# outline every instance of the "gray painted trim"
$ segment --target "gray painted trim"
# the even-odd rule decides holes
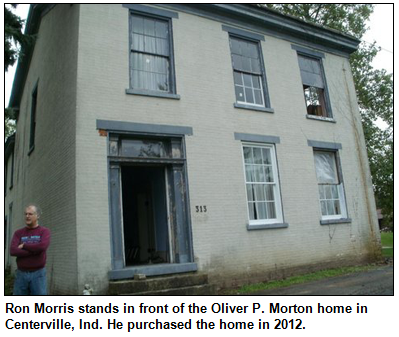
[[[324,149],[337,150],[341,150],[342,148],[342,144],[340,143],[329,142],[319,141],[308,140],[308,146],[315,148]]]
[[[316,116],[307,114],[306,117],[307,119],[320,121],[333,123],[337,123],[336,120],[330,117],[328,117]]]
[[[123,7],[127,8],[136,12],[138,12],[146,14],[150,14],[169,18],[174,18],[178,19],[179,16],[177,12],[174,12],[167,10],[151,7],[138,4],[122,4]]]
[[[237,28],[224,25],[222,25],[222,30],[234,35],[241,37],[244,37],[248,39],[252,39],[258,41],[265,41],[265,39],[263,35],[258,34],[250,32],[240,29]]]
[[[150,265],[133,267],[129,267],[124,269],[114,270],[109,271],[109,280],[115,280],[133,278],[135,274],[144,274],[147,276],[154,276],[172,274],[180,273],[193,272],[198,270],[197,263],[191,262],[193,263],[171,264],[166,264]]]
[[[179,126],[164,125],[152,124],[146,124],[130,122],[119,121],[101,120],[97,120],[96,125],[97,129],[101,129],[110,131],[121,132],[151,133],[156,134],[179,135],[193,135],[193,127]]]
[[[249,231],[253,230],[270,229],[288,228],[290,224],[286,223],[273,223],[275,224],[271,224],[253,225],[247,224],[247,230]]]
[[[180,100],[180,95],[178,95],[173,93],[158,91],[160,92],[155,91],[147,90],[134,89],[131,88],[127,89],[126,90],[126,94],[138,95],[154,97],[163,98],[175,99]]]
[[[234,107],[237,108],[241,109],[257,111],[262,112],[270,113],[274,113],[274,109],[270,108],[262,107],[253,106],[240,103],[234,103]]]
[[[276,144],[280,143],[280,137],[276,136],[262,135],[249,134],[243,133],[239,133],[235,132],[234,134],[235,140],[245,141],[250,142],[269,143],[273,143]]]
[[[325,58],[325,54],[311,49],[296,45],[293,45],[292,43],[291,48],[293,49],[300,53],[308,56],[320,58]]]
[[[343,219],[338,219],[324,220],[320,220],[320,224],[323,225],[340,224],[344,224],[353,222],[351,218],[341,218]]]

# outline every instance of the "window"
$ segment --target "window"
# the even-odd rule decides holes
[[[329,104],[322,66],[320,58],[316,58],[305,55],[298,54],[298,59],[302,81],[305,100],[308,115],[322,117],[331,117],[331,113]]]
[[[171,20],[168,18],[161,18],[136,14],[132,12],[130,16],[130,33],[131,31],[130,45],[130,86],[132,89],[165,93],[175,93],[173,66],[171,28]]]
[[[237,108],[242,108],[267,112],[275,112],[270,107],[270,100],[268,94],[266,76],[261,49],[261,41],[265,40],[263,35],[258,34],[223,25],[221,28],[229,33],[229,40],[232,63],[236,102],[234,105]]]
[[[276,223],[282,223],[282,215],[276,158],[274,145],[249,144],[243,144],[243,154],[245,170],[245,175],[249,221],[249,225],[258,225]]]
[[[339,219],[347,217],[344,192],[343,184],[339,172],[337,164],[337,151],[318,150],[314,150],[314,159],[318,183],[320,207],[321,207],[322,220]]]
[[[37,107],[38,86],[37,84],[32,94],[31,105],[31,118],[30,131],[29,150],[29,154],[33,151],[35,143],[36,120],[37,108]]]

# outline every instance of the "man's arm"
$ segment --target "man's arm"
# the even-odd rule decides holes
[[[50,232],[47,228],[43,228],[43,230],[41,236],[41,241],[38,243],[24,243],[23,247],[22,249],[27,251],[31,253],[39,253],[47,250],[48,247],[50,243]]]
[[[20,238],[15,232],[14,234],[11,242],[10,249],[10,255],[12,256],[21,257],[25,257],[34,255],[32,252],[25,250],[19,247],[20,245]]]

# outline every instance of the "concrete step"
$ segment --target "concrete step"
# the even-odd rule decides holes
[[[151,277],[144,280],[132,280],[111,281],[109,284],[109,294],[112,295],[128,294],[147,293],[157,292],[160,291],[199,286],[208,285],[208,278],[207,274],[195,273],[188,273],[186,274],[177,274],[160,277]]]
[[[200,285],[185,287],[176,288],[153,291],[142,292],[127,294],[120,294],[123,296],[177,296],[188,295],[192,296],[199,295],[216,295],[216,289],[214,285],[204,284],[206,285]]]

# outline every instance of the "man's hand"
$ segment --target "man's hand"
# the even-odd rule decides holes
[[[19,249],[23,249],[24,245],[24,243],[20,244],[18,247]]]

